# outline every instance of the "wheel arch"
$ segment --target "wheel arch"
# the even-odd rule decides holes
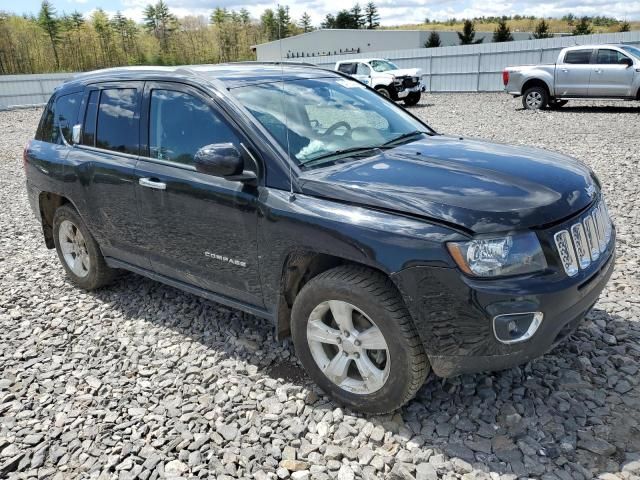
[[[275,317],[277,338],[282,339],[290,336],[291,312],[295,299],[300,291],[311,279],[328,270],[343,265],[350,265],[361,266],[380,273],[385,276],[390,278],[389,272],[387,272],[380,267],[352,260],[342,257],[310,250],[304,250],[289,253],[283,265],[280,280],[280,287]]]
[[[521,92],[523,96],[529,88],[536,87],[540,87],[545,89],[550,99],[552,96],[551,89],[547,82],[539,78],[531,78],[524,83]]]
[[[69,199],[63,195],[58,194],[51,192],[43,192],[45,191],[39,193],[38,204],[42,225],[43,233],[46,246],[49,250],[55,248],[53,236],[53,219],[56,211],[61,205],[70,204],[75,210],[75,207]]]

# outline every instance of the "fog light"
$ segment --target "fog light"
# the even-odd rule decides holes
[[[508,344],[521,342],[527,340],[533,336],[543,321],[543,312],[526,312],[524,313],[515,313],[498,315],[493,318],[493,328],[496,339],[502,343]]]

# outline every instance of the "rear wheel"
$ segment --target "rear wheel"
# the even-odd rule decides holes
[[[545,108],[547,105],[549,100],[547,91],[542,87],[536,86],[530,88],[526,90],[522,98],[523,105],[525,109],[532,110],[539,110]]]
[[[76,211],[68,204],[60,207],[56,210],[53,221],[54,242],[58,256],[70,280],[76,285],[87,290],[92,290],[108,284],[115,276],[116,271],[108,267],[97,243]]]
[[[411,399],[423,383],[430,369],[424,349],[407,310],[393,283],[385,276],[367,268],[355,266],[341,266],[322,273],[308,282],[296,298],[292,312],[292,335],[297,355],[313,380],[336,401],[356,410],[377,414],[393,411]]]
[[[404,100],[404,104],[407,106],[412,106],[416,105],[419,101],[421,97],[421,93],[419,92],[412,92],[407,95]]]
[[[375,89],[378,93],[387,98],[391,98],[391,95],[389,90],[385,87],[376,87]]]

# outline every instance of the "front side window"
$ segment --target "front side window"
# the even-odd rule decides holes
[[[151,158],[193,165],[196,152],[204,146],[217,143],[232,143],[239,146],[239,140],[236,135],[222,118],[207,104],[198,98],[186,93],[164,89],[153,89],[151,93],[149,125],[149,154]]]
[[[136,155],[138,151],[138,133],[136,113],[138,94],[136,88],[108,88],[101,91],[97,115],[96,136],[95,146],[99,148]]]
[[[389,61],[385,60],[372,60],[369,62],[374,71],[379,72],[383,72],[391,70],[397,70],[398,68],[396,65]]]
[[[76,92],[51,99],[46,108],[35,139],[50,143],[59,144],[63,144],[63,138],[69,143],[71,143],[72,138],[72,128],[78,116],[79,108],[82,98],[82,92]]]
[[[95,146],[95,137],[98,103],[100,95],[100,90],[94,90],[89,93],[82,131],[82,139],[81,144],[89,146]]]
[[[569,51],[565,54],[564,63],[567,64],[589,64],[590,62],[593,50],[591,49],[585,49],[581,50],[575,50]]]
[[[332,77],[291,81],[284,83],[268,83],[235,88],[230,91],[272,136],[289,156],[300,165],[308,167],[324,165],[337,161],[347,161],[355,157],[355,150],[363,150],[357,154],[373,154],[377,148],[386,148],[400,138],[431,132],[427,127],[406,113],[403,109],[388,102],[380,102],[376,94],[357,81]],[[353,151],[354,156],[343,156]]]
[[[622,53],[618,51],[610,49],[599,49],[597,54],[596,63],[599,64],[620,64],[628,57]]]
[[[361,75],[369,76],[370,74],[370,69],[367,65],[362,63],[358,63],[356,74]]]

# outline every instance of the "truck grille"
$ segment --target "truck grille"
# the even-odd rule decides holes
[[[418,78],[416,77],[405,77],[403,80],[403,87],[406,88],[411,88],[417,85],[418,83]]]
[[[555,245],[565,272],[571,277],[577,275],[580,270],[586,269],[604,253],[608,246],[612,236],[613,226],[604,201],[600,200],[598,204],[580,218],[568,228],[556,232],[554,236]]]

